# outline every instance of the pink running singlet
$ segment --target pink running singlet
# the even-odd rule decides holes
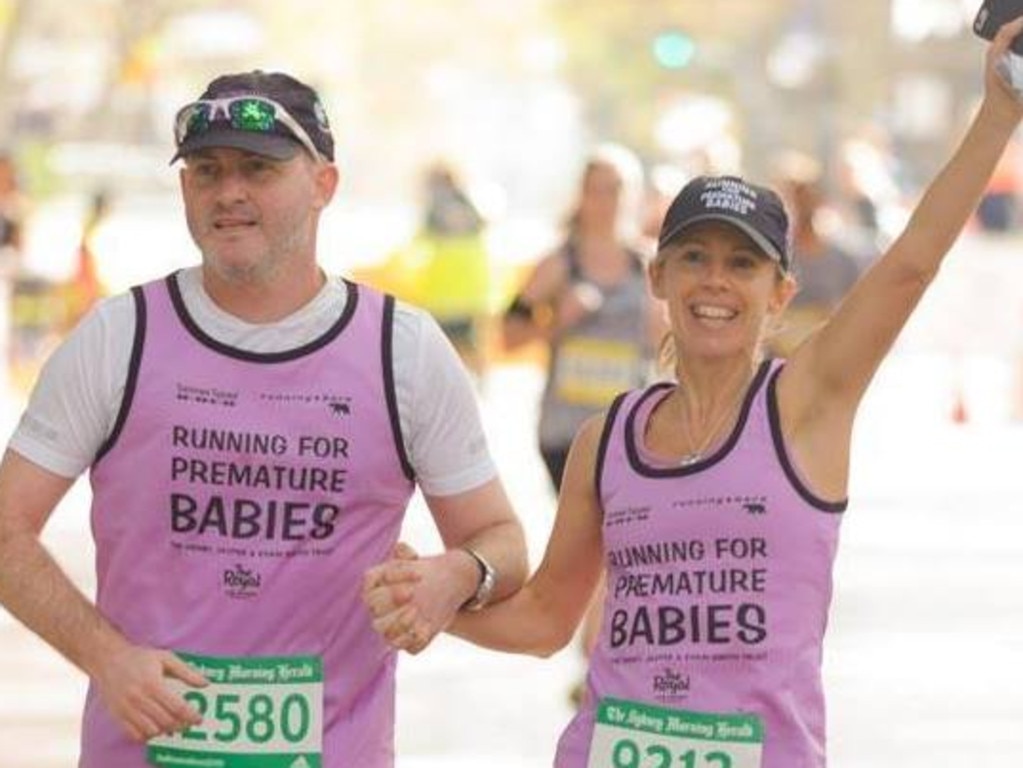
[[[137,329],[124,401],[114,432],[92,466],[92,522],[98,557],[98,607],[132,643],[183,653],[217,684],[188,694],[193,705],[206,713],[203,725],[158,748],[148,759],[159,765],[359,768],[389,768],[393,763],[394,655],[374,631],[360,595],[364,570],[389,556],[414,485],[400,437],[391,370],[392,299],[350,283],[347,304],[330,330],[314,341],[287,353],[259,354],[232,348],[207,337],[187,313],[174,275],[135,289]],[[142,768],[147,765],[147,747],[130,741],[111,719],[92,686],[86,701],[80,768]]]
[[[635,765],[698,766],[702,768],[821,768],[825,763],[825,715],[821,678],[822,643],[831,595],[833,562],[844,503],[827,503],[807,491],[789,462],[781,435],[774,387],[782,364],[768,361],[762,365],[748,391],[734,432],[714,454],[688,466],[665,466],[653,460],[642,444],[646,423],[655,405],[671,392],[672,384],[659,384],[620,396],[609,412],[598,456],[598,489],[602,507],[607,593],[598,644],[592,658],[583,705],[559,741],[557,768],[612,768]]]

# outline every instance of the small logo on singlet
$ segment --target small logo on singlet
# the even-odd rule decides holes
[[[744,511],[751,515],[763,515],[767,513],[767,508],[765,503],[755,502],[747,502],[742,505]]]
[[[745,511],[753,513],[761,510],[766,511],[767,495],[740,494],[723,494],[710,496],[691,496],[671,501],[672,508],[679,509],[698,507],[729,507],[734,509],[734,505],[739,505]]]
[[[665,667],[660,674],[655,674],[653,678],[652,689],[654,696],[659,699],[677,699],[688,694],[691,683],[689,675],[674,670],[669,667]]]
[[[235,407],[238,402],[239,392],[224,390],[213,387],[196,386],[179,382],[176,386],[176,399],[182,402],[225,407]]]
[[[339,418],[350,415],[351,409],[349,400],[347,399],[332,401],[327,404],[332,415]]]
[[[261,575],[250,569],[246,568],[240,564],[236,564],[234,568],[228,568],[223,573],[222,582],[225,592],[229,597],[241,599],[254,597],[258,594],[261,586]]]
[[[343,418],[348,416],[352,413],[351,396],[334,392],[312,391],[304,391],[302,392],[262,392],[257,395],[259,401],[270,406],[294,408],[308,408],[319,409],[325,407],[330,415],[337,418]]]

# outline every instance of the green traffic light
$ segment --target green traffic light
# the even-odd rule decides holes
[[[656,36],[653,45],[653,54],[659,65],[668,69],[682,69],[689,65],[695,56],[696,52],[696,46],[692,38],[682,32],[665,32]]]

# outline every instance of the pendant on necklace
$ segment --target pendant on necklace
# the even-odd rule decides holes
[[[702,454],[698,452],[694,452],[683,456],[680,460],[680,466],[687,467],[697,463],[702,459]]]

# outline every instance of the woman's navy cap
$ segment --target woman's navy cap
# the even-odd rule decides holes
[[[790,268],[789,225],[787,213],[780,197],[771,189],[748,182],[736,176],[700,176],[686,184],[672,202],[665,216],[660,232],[658,243],[659,250],[691,226],[704,221],[721,221],[735,226],[747,235],[768,257],[777,262],[783,271],[788,272]]]

